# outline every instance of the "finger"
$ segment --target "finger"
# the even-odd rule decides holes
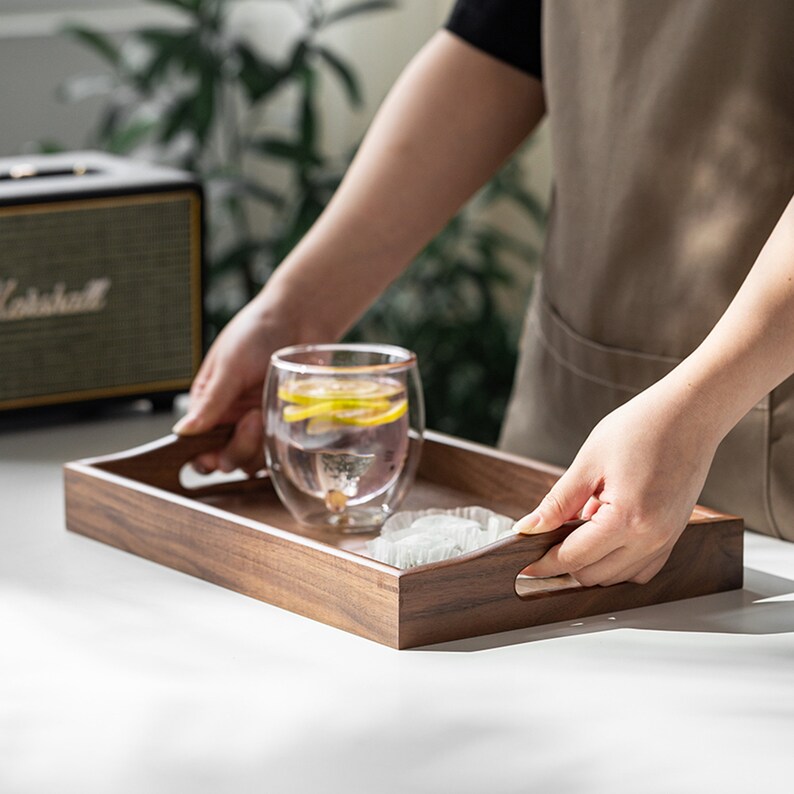
[[[239,395],[239,381],[233,374],[227,371],[227,367],[220,363],[209,367],[206,375],[198,374],[199,383],[191,391],[191,403],[188,413],[174,425],[173,432],[182,435],[195,435],[208,431],[217,425],[220,419]]]
[[[223,450],[214,450],[203,453],[192,460],[190,465],[200,474],[206,475],[219,470],[226,472],[232,471],[236,468],[242,469],[249,474],[254,474],[264,468],[263,437],[263,429],[260,409],[253,409],[240,420],[233,436]],[[244,421],[250,424],[243,425]]]
[[[629,581],[640,584],[646,583],[658,573],[667,561],[675,543],[671,543],[660,549],[654,548],[641,555],[638,549],[630,546],[623,546],[595,563],[577,571],[572,575],[582,584],[588,586],[598,585],[606,586]]]
[[[627,555],[625,564],[622,568],[618,566],[614,572],[603,570],[594,575],[598,584],[609,585],[626,581],[642,584],[646,583],[658,573],[667,561],[685,526],[671,533],[665,523],[661,522],[656,525],[649,523],[634,526],[621,534]]]
[[[519,520],[514,527],[516,531],[525,534],[536,534],[550,531],[560,526],[582,509],[596,490],[596,484],[582,467],[577,467],[575,463],[562,476],[533,511]]]
[[[615,565],[616,572],[611,574],[605,571],[587,570],[577,573],[576,577],[579,581],[579,575],[583,574],[588,585],[595,584],[602,586],[607,586],[627,582],[639,584],[644,584],[651,580],[664,566],[669,556],[669,551],[662,554],[656,553],[649,555],[638,561],[627,561],[623,566]]]
[[[646,584],[663,568],[667,561],[672,550],[668,550],[664,554],[660,555],[649,564],[641,570],[631,575],[629,581],[639,584]]]
[[[190,464],[199,474],[206,475],[216,471],[219,467],[219,457],[220,453],[216,451],[201,454],[192,460]]]
[[[219,459],[219,469],[224,472],[230,472],[238,468],[249,470],[252,466],[256,466],[255,470],[259,469],[263,460],[263,423],[261,411],[257,409],[252,409],[247,412],[237,424],[233,436],[221,452]]]
[[[601,560],[572,574],[579,583],[585,586],[608,586],[629,581],[636,581],[635,577],[653,565],[659,557],[658,552],[646,555],[637,560],[636,552],[626,547],[622,547],[609,554]],[[658,571],[663,565],[668,555],[664,555],[654,573]]]
[[[595,564],[622,547],[621,539],[611,528],[610,523],[591,520],[577,528],[564,540],[551,549],[540,559],[529,565],[524,571],[527,575],[547,577],[569,573],[574,574]]]
[[[544,578],[558,576],[569,573],[568,568],[559,560],[559,555],[561,544],[560,543],[548,550],[544,556],[524,568],[521,573],[527,576]]]
[[[654,555],[650,555],[637,562],[630,550],[625,547],[613,550],[595,563],[584,567],[578,570],[569,570],[560,570],[567,565],[559,560],[559,547],[555,547],[557,551],[555,556],[546,563],[544,558],[544,565],[555,566],[548,569],[560,571],[553,573],[537,573],[538,570],[545,571],[545,567],[540,567],[534,564],[521,572],[528,575],[545,577],[561,575],[563,572],[569,574],[583,586],[607,586],[631,580],[635,581],[634,577],[649,567]]]
[[[580,517],[585,520],[591,520],[603,503],[596,497],[592,495],[581,511]]]

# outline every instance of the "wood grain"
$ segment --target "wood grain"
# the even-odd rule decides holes
[[[228,427],[192,439],[171,436],[123,453],[65,465],[66,518],[69,529],[200,578],[396,648],[404,648],[587,616],[742,587],[742,520],[699,507],[664,569],[647,585],[624,584],[603,588],[553,586],[521,596],[516,591],[516,574],[575,529],[574,522],[540,536],[515,535],[462,557],[403,571],[365,557],[365,536],[348,536],[301,526],[285,511],[266,478],[189,490],[182,485],[178,474],[185,463],[203,451],[219,446],[228,436]],[[479,504],[517,518],[533,507],[560,474],[559,469],[431,432],[425,443],[418,478],[405,503],[406,510]]]
[[[690,526],[683,534],[664,569],[646,585],[626,583],[605,587],[556,588],[522,597],[515,592],[515,580],[520,571],[566,537],[572,530],[576,522],[542,535],[509,537],[465,558],[403,571],[400,576],[401,608],[400,612],[399,647],[404,648],[515,629],[533,625],[569,620],[738,588],[742,587],[743,523],[739,518]]]
[[[207,505],[195,505],[183,497],[136,484],[109,473],[70,463],[65,469],[66,518],[69,529],[134,554],[269,603],[392,646],[397,642],[398,584],[393,568],[273,527],[266,527]]]

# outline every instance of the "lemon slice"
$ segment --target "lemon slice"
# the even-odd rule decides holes
[[[297,422],[316,417],[329,416],[335,407],[335,401],[326,401],[308,405],[291,404],[284,407],[283,412],[283,417],[284,421],[290,423]]]
[[[382,412],[387,410],[391,404],[387,399],[372,399],[368,400],[358,399],[337,399],[335,400],[328,400],[311,404],[291,404],[284,407],[283,412],[283,420],[289,423],[315,418],[333,418],[337,412],[350,410],[361,409],[371,412]]]
[[[375,411],[365,408],[338,410],[309,417],[306,427],[307,435],[314,436],[336,431],[340,425],[363,427],[373,427],[393,422],[402,417],[407,412],[407,400],[403,399],[387,410],[379,410]]]
[[[285,402],[301,405],[307,405],[334,400],[357,400],[368,401],[387,398],[395,395],[403,390],[403,386],[394,381],[357,378],[359,379],[324,377],[296,379],[295,378],[283,384],[278,390],[278,397]]]
[[[403,399],[392,405],[388,410],[374,411],[368,408],[361,408],[334,412],[333,419],[339,423],[361,427],[372,427],[390,423],[400,418],[406,413],[408,405],[407,400]]]

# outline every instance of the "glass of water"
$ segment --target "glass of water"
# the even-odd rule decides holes
[[[265,449],[268,470],[277,493],[290,512],[301,522],[347,532],[367,531],[380,525],[397,507],[414,479],[420,453],[424,426],[424,404],[415,353],[399,347],[379,344],[329,344],[325,345],[302,345],[282,349],[273,354],[264,393]]]

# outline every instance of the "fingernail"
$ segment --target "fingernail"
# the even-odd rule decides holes
[[[517,533],[526,534],[538,534],[548,531],[549,527],[546,526],[540,514],[534,512],[525,516],[515,523],[514,529]]]
[[[180,434],[189,435],[189,434],[198,432],[199,418],[196,414],[188,413],[174,424],[171,431],[176,434]]]
[[[205,475],[209,474],[210,472],[209,468],[199,462],[193,461],[191,465],[192,467],[198,474]]]
[[[180,434],[190,423],[190,415],[185,415],[174,424],[172,428],[172,432],[176,434]]]

